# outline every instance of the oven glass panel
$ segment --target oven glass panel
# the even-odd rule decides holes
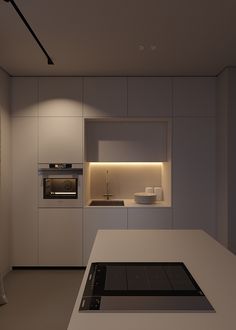
[[[44,178],[43,181],[43,198],[46,199],[77,199],[78,197],[78,179],[76,178]]]

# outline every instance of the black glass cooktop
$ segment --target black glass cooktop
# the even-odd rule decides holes
[[[180,262],[162,262],[150,263],[140,262],[142,263],[133,262],[129,263],[125,262],[110,262],[106,263],[92,263],[89,273],[80,307],[80,311],[138,311],[143,310],[158,311],[215,311],[196,282],[184,264]]]

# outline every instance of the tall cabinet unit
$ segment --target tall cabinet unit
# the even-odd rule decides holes
[[[174,108],[173,131],[173,170],[172,174],[173,192],[173,224],[174,228],[187,229],[203,229],[214,237],[216,233],[215,214],[215,91],[215,78],[174,78]]]
[[[82,109],[82,78],[76,77],[44,77],[39,79],[39,92],[38,143],[38,163],[83,163],[83,132]],[[82,208],[76,207],[69,207],[54,207],[38,208],[38,214],[39,218],[38,223],[39,233],[39,265],[56,266],[82,266]]]
[[[38,199],[38,163],[83,163],[83,157],[82,87],[82,78],[74,77],[54,77],[32,78],[12,78],[12,198],[13,266],[39,265],[80,266],[82,262],[82,208],[39,208]]]
[[[37,202],[38,198],[37,191],[37,183],[38,179],[37,172],[37,166],[38,156],[37,152],[38,134],[38,124],[37,120],[38,112],[38,78],[17,77],[12,79],[11,102],[12,124],[11,130],[12,134],[11,140],[12,162],[12,200],[11,204],[12,210],[11,216],[12,220],[12,262],[13,266],[17,266],[38,265],[38,225]]]
[[[37,171],[37,117],[29,117],[24,116],[20,117],[13,117],[12,120],[12,241],[13,245],[12,250],[12,261],[14,266],[18,266],[37,265],[38,261],[38,233],[37,202],[38,198],[37,193],[37,184],[38,180]]]

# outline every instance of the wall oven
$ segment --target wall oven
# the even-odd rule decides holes
[[[82,207],[83,201],[83,169],[82,164],[53,164],[39,164],[38,170],[39,178],[39,189],[38,193],[39,199],[39,207]]]

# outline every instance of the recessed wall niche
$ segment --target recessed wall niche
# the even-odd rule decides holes
[[[161,202],[161,206],[171,206],[170,163],[166,162],[152,163],[137,163],[133,162],[127,163],[125,162],[115,163],[90,162],[92,163],[86,163],[86,195],[85,193],[87,205],[91,199],[102,199],[106,198],[104,195],[107,189],[106,185],[107,181],[109,185],[109,193],[112,194],[111,199],[127,199],[125,200],[134,199],[134,192],[143,192],[146,187],[162,187],[163,191],[163,201]]]

